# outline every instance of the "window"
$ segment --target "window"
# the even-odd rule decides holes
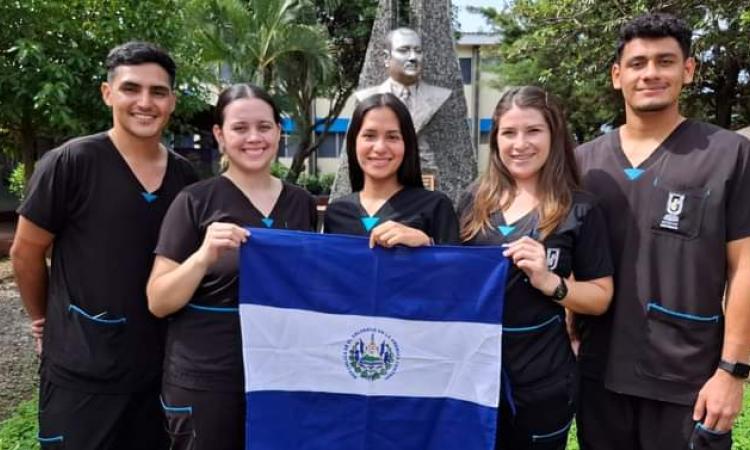
[[[325,158],[334,158],[339,156],[341,150],[341,146],[343,142],[343,134],[337,133],[330,133],[321,144],[318,150],[318,157]]]
[[[278,154],[279,157],[293,157],[296,152],[298,143],[298,137],[294,135],[282,134]]]
[[[459,58],[459,61],[463,82],[464,85],[470,85],[472,82],[472,58],[468,57],[464,58]]]

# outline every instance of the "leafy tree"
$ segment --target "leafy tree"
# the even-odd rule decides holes
[[[374,0],[354,0],[346,2],[339,0],[214,0],[207,1],[195,0],[190,8],[199,25],[197,35],[209,61],[213,62],[219,72],[223,71],[227,75],[224,82],[236,82],[251,81],[266,88],[275,95],[283,109],[294,120],[299,144],[286,178],[291,181],[296,180],[304,165],[305,160],[319,147],[355,87],[364,56],[375,9]],[[329,98],[331,106],[329,114],[321,121],[313,117],[313,100],[321,97]],[[317,126],[323,130],[317,143],[313,138]]]
[[[694,29],[694,51],[698,64],[695,82],[684,90],[682,105],[688,115],[710,121],[730,129],[750,121],[750,85],[748,78],[750,67],[750,3],[742,0],[637,0],[633,2],[581,0],[516,0],[503,9],[487,8],[477,9],[494,24],[503,39],[497,50],[500,62],[494,69],[500,76],[499,84],[538,84],[559,95],[566,104],[572,128],[578,140],[586,140],[600,133],[603,126],[617,126],[624,120],[621,96],[611,86],[609,71],[613,62],[618,30],[630,19],[647,11],[671,12],[684,18]]]
[[[180,119],[203,107],[204,87],[197,81],[202,77],[199,62],[201,52],[192,42],[186,28],[180,0],[11,0],[0,3],[0,15],[3,19],[0,35],[0,128],[20,150],[22,162],[31,169],[39,154],[42,138],[54,144],[72,136],[103,129],[109,126],[111,116],[100,99],[99,84],[106,78],[103,62],[109,49],[128,40],[137,39],[152,41],[171,51],[178,64],[178,83],[181,96],[173,127],[179,127],[183,123]],[[33,170],[26,170],[29,177]]]
[[[325,76],[321,76],[321,82],[317,83],[313,79],[306,64],[286,64],[283,69],[286,82],[284,90],[297,107],[292,115],[302,131],[297,149],[294,155],[287,180],[292,180],[303,170],[305,160],[319,148],[329,134],[330,127],[339,116],[349,98],[357,87],[359,77],[364,61],[372,25],[376,11],[377,2],[370,0],[317,0],[315,4],[317,21],[325,27],[328,33],[329,48],[333,62],[331,69]],[[314,98],[327,98],[329,106],[329,113],[323,118],[312,121],[313,113],[312,107]],[[313,137],[316,127],[322,130],[314,141]]]

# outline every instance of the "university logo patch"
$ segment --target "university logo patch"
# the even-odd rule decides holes
[[[400,357],[400,350],[397,342],[385,331],[375,328],[364,328],[352,334],[352,335],[345,345],[343,351],[343,356],[346,367],[351,376],[356,379],[360,378],[373,382],[380,379],[389,379],[395,374],[398,368]]]
[[[675,230],[679,229],[680,216],[684,208],[685,194],[681,194],[673,192],[669,192],[665,209],[667,210],[661,222],[660,227]]]
[[[558,264],[560,255],[560,248],[547,248],[547,264],[549,270],[555,270]]]

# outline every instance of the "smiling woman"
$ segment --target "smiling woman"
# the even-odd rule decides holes
[[[191,185],[178,195],[165,216],[156,250],[156,258],[147,289],[149,308],[157,317],[169,316],[162,393],[162,405],[166,416],[173,449],[212,450],[244,448],[244,420],[245,408],[244,381],[238,310],[238,247],[250,237],[245,227],[280,228],[311,231],[315,229],[316,211],[313,198],[303,189],[285,183],[271,175],[270,167],[277,154],[281,119],[276,105],[265,91],[250,84],[237,84],[220,93],[216,108],[216,124],[213,131],[226,160],[226,170],[222,175]]]
[[[325,219],[325,232],[370,236],[370,246],[378,245],[388,247],[403,245],[414,247],[428,245],[432,243],[453,243],[458,241],[458,228],[457,219],[450,200],[444,194],[423,189],[416,133],[408,110],[398,98],[391,94],[375,94],[359,103],[354,111],[346,142],[350,182],[354,192],[331,203],[327,209]]]
[[[471,190],[464,195],[459,205],[462,227],[462,237],[467,245],[501,245],[506,248],[503,254],[513,262],[507,285],[503,316],[503,388],[497,449],[564,449],[576,402],[576,362],[566,330],[566,310],[593,315],[602,314],[608,307],[612,294],[612,269],[603,214],[593,197],[580,191],[578,174],[573,155],[573,143],[558,101],[539,87],[525,86],[507,89],[496,106],[490,140],[491,155],[488,169]]]

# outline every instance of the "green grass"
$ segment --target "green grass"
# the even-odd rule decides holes
[[[37,398],[19,404],[13,415],[0,424],[0,450],[30,450],[39,448],[36,440],[37,432]],[[738,418],[733,431],[733,437],[734,441],[733,450],[750,450],[750,384],[745,388],[743,409]],[[576,441],[576,430],[574,424],[569,434],[567,450],[580,450]]]
[[[37,398],[32,399],[21,403],[16,409],[12,416],[0,423],[0,450],[30,450],[39,448],[36,437],[38,432],[37,427]]]

